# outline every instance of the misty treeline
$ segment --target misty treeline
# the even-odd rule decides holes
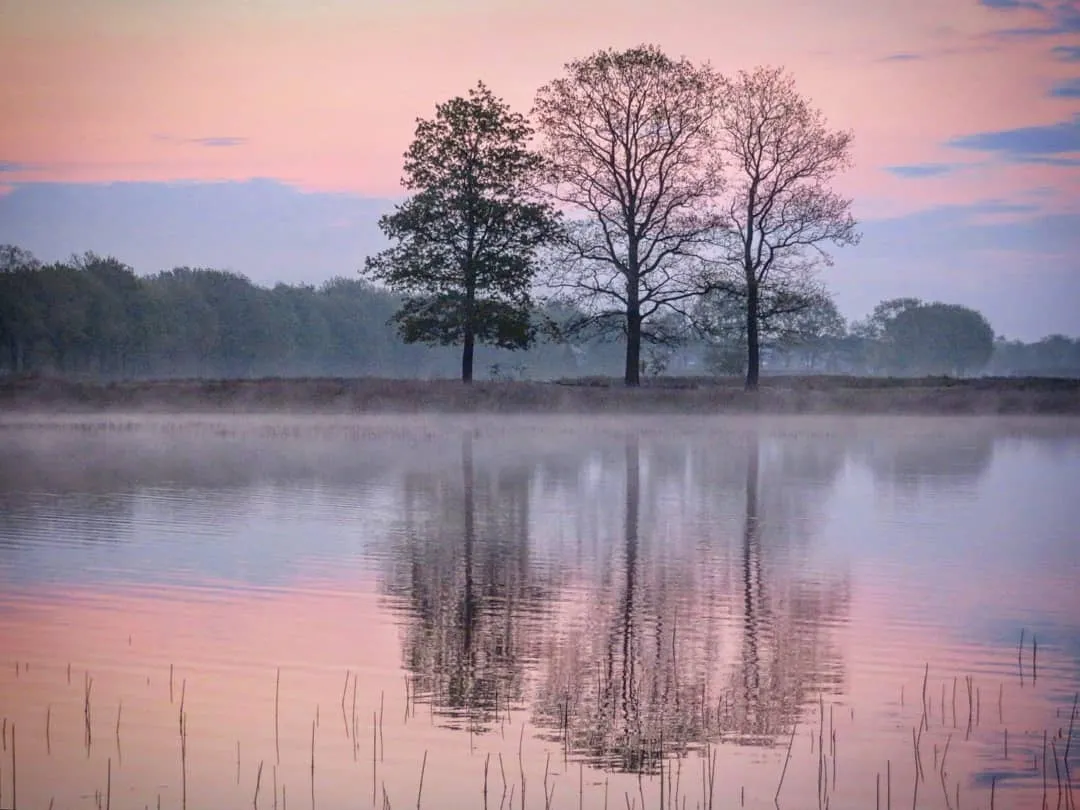
[[[388,323],[401,301],[395,294],[359,278],[336,278],[319,286],[279,284],[271,288],[253,284],[242,275],[222,270],[182,267],[143,276],[116,258],[87,253],[63,262],[44,264],[24,249],[0,245],[0,373],[46,372],[114,378],[321,376],[449,377],[457,373],[458,356],[454,350],[406,344]],[[483,355],[485,376],[523,376],[527,362],[530,373],[551,376],[579,367],[582,373],[608,373],[618,348],[599,345],[587,353],[542,341],[524,358],[507,351],[488,349]]]
[[[323,376],[455,377],[460,371],[460,354],[455,348],[406,344],[390,320],[401,304],[399,296],[361,279],[334,279],[320,286],[278,284],[272,288],[255,285],[243,276],[222,270],[182,268],[142,276],[116,258],[84,254],[63,262],[43,265],[29,251],[0,245],[0,373],[60,373],[112,378]],[[794,313],[772,314],[763,321],[764,369],[769,373],[937,374],[1033,374],[1080,377],[1080,340],[1058,335],[1030,344],[997,338],[981,314],[960,306],[927,303],[911,298],[883,302],[865,319],[847,324],[828,295],[822,293],[811,306]],[[514,352],[487,347],[478,350],[479,373],[486,378],[544,379],[565,376],[612,375],[621,373],[625,347],[621,341],[560,334],[559,325],[580,317],[581,313],[551,305],[537,309],[534,320],[553,324],[528,350]],[[690,322],[671,315],[665,329],[674,340],[645,349],[643,374],[740,375],[745,371],[745,333],[737,300],[717,294],[701,304],[712,308],[709,334],[697,333]]]

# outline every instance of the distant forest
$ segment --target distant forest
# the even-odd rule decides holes
[[[337,278],[320,285],[257,286],[238,273],[184,267],[142,276],[118,259],[88,253],[65,262],[44,264],[17,246],[0,246],[0,373],[53,373],[104,378],[279,377],[310,376],[428,378],[457,376],[461,368],[458,348],[406,344],[389,321],[401,302],[395,295],[362,279]],[[965,358],[958,355],[970,329],[958,315],[978,315],[961,307],[901,299],[883,303],[863,322],[845,323],[826,300],[829,317],[803,317],[803,327],[779,330],[765,348],[765,373],[831,373],[897,375],[936,373],[1080,377],[1080,340],[1055,334],[1031,344],[997,338],[979,347],[978,316]],[[564,307],[542,306],[536,319],[549,325],[531,349],[516,352],[478,346],[477,378],[549,379],[569,376],[620,375],[624,352],[621,341],[585,335],[563,340],[556,326],[572,315]],[[680,340],[650,347],[642,361],[644,374],[739,374],[740,345],[746,338],[737,330],[713,330],[706,336],[686,327]]]

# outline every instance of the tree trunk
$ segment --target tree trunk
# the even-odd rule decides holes
[[[641,339],[641,321],[640,316],[632,316],[628,314],[627,329],[627,341],[624,379],[625,385],[629,387],[635,387],[640,385]]]
[[[756,280],[748,280],[747,292],[746,329],[748,354],[745,387],[747,391],[758,391],[760,368],[760,355],[758,309],[759,290]]]
[[[475,337],[471,323],[467,323],[465,329],[462,358],[462,381],[470,384],[473,380],[473,371],[475,347]]]
[[[473,382],[473,371],[475,347],[475,327],[474,329],[476,284],[473,270],[471,264],[466,269],[464,315],[464,328],[462,360],[462,381],[467,384]],[[472,241],[470,235],[470,247]]]
[[[640,386],[641,349],[641,320],[638,281],[636,275],[632,275],[627,281],[627,289],[626,336],[627,340],[624,376],[624,384],[629,387]],[[631,254],[635,254],[636,250],[632,247]]]
[[[640,385],[641,347],[641,324],[638,252],[638,244],[631,234],[628,247],[628,266],[626,276],[626,334],[627,342],[624,375],[624,384],[628,387],[636,387]]]

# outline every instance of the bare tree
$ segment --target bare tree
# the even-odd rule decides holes
[[[782,68],[760,67],[724,81],[724,105],[720,115],[719,150],[729,171],[728,227],[721,232],[720,261],[745,304],[747,349],[746,388],[753,391],[758,387],[760,368],[760,328],[764,314],[763,305],[785,290],[803,288],[821,265],[832,264],[824,245],[854,245],[860,238],[850,209],[852,202],[829,189],[834,176],[851,165],[852,133],[828,129],[824,116],[796,91],[793,78]]]
[[[664,342],[672,338],[654,316],[665,309],[674,310],[701,292],[704,275],[701,255],[722,219],[716,204],[723,179],[713,144],[720,97],[718,76],[708,67],[671,59],[654,46],[643,45],[623,52],[605,50],[566,65],[566,75],[545,85],[537,93],[534,112],[548,166],[547,189],[561,208],[571,208],[565,241],[560,245],[547,283],[560,295],[575,302],[585,313],[571,329],[595,327],[604,332],[622,332],[626,339],[625,384],[639,385],[642,341]]]

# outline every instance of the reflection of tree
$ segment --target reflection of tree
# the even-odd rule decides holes
[[[901,490],[914,491],[928,485],[939,490],[946,487],[964,487],[973,485],[986,473],[992,462],[994,450],[994,429],[987,427],[976,426],[960,429],[954,427],[944,430],[923,430],[906,433],[900,432],[878,435],[863,445],[860,454],[867,464],[876,480],[897,486]]]
[[[801,475],[814,482],[814,472],[835,475],[840,466],[825,464],[819,447],[810,446],[811,452],[801,453],[801,464],[788,457],[787,479],[769,481],[762,473],[762,450],[759,435],[751,435],[746,457],[745,508],[741,537],[742,609],[740,658],[731,677],[730,699],[720,720],[721,730],[743,743],[767,745],[794,722],[802,705],[820,691],[836,691],[841,669],[839,654],[823,629],[846,612],[850,598],[846,581],[816,579],[768,569],[769,543],[781,538],[774,532],[784,526],[762,509],[772,501],[761,488],[783,488]],[[842,463],[842,451],[835,456]],[[798,514],[786,518],[798,520]]]
[[[535,709],[536,721],[572,752],[605,767],[634,771],[654,768],[662,754],[722,737],[746,744],[771,744],[790,724],[803,704],[835,686],[841,668],[838,651],[828,643],[825,625],[837,621],[847,609],[847,584],[802,572],[808,513],[843,465],[844,447],[830,437],[831,448],[815,442],[777,442],[766,448],[754,433],[748,442],[708,448],[726,459],[721,465],[694,466],[695,447],[683,446],[679,455],[669,446],[643,450],[636,436],[627,441],[624,456],[625,499],[621,516],[620,552],[607,565],[617,575],[582,584],[579,597],[572,592],[548,638]],[[701,510],[720,505],[706,520],[689,515],[672,529],[673,492],[698,492]],[[686,541],[678,535],[689,525],[709,526],[710,536]],[[688,468],[699,480],[686,480]]]
[[[409,474],[405,481],[405,524],[395,543],[386,590],[404,616],[403,654],[406,668],[414,675],[417,698],[431,701],[434,709],[454,726],[466,721],[479,730],[492,722],[500,709],[523,699],[524,673],[537,654],[530,641],[546,598],[530,560],[528,491],[530,478],[525,468],[503,468],[494,473],[476,467],[472,435],[465,435],[462,446],[460,483],[434,472]]]
[[[181,525],[201,519],[216,506],[235,513],[239,505],[258,497],[256,487],[279,486],[294,491],[302,485],[346,486],[354,493],[358,485],[379,475],[394,457],[387,441],[365,441],[363,454],[355,452],[356,443],[340,431],[320,434],[317,428],[294,436],[286,425],[277,433],[260,432],[249,425],[242,436],[229,435],[225,424],[185,424],[185,420],[155,422],[152,417],[146,420],[102,420],[27,427],[0,424],[0,548],[30,545],[34,537],[57,538],[89,544],[126,539],[132,530],[136,500],[147,495],[170,523]],[[155,497],[155,490],[168,490],[169,497]]]
[[[569,749],[605,766],[628,771],[648,770],[655,765],[662,747],[699,735],[704,667],[692,644],[684,660],[681,651],[678,618],[684,594],[679,594],[678,571],[657,564],[656,547],[643,535],[641,450],[637,437],[630,437],[624,447],[625,477],[621,540],[621,575],[593,585],[582,597],[587,601],[583,621],[572,621],[548,641],[547,670],[543,673],[535,707],[536,722],[552,731]]]

